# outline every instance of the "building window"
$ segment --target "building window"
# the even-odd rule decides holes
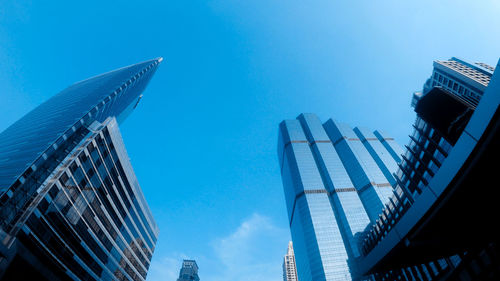
[[[436,149],[435,154],[434,152],[434,157],[437,161],[439,163],[443,163],[443,162],[445,158],[445,157],[440,151]]]
[[[427,149],[429,145],[430,141],[428,140],[426,140],[424,146],[425,149]]]
[[[436,174],[439,168],[434,162],[435,161],[430,161],[429,166],[428,166],[430,170],[431,170],[433,174]]]
[[[443,138],[442,137],[439,143],[439,145],[444,151],[448,153],[451,149],[452,146]]]
[[[431,178],[430,174],[426,171],[425,171],[423,175],[423,180],[424,178],[426,182],[429,182]]]

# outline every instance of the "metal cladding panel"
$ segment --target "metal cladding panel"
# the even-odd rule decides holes
[[[86,116],[90,118],[86,122],[94,120],[102,122],[109,116],[114,116],[120,119],[120,115],[132,102],[136,102],[139,96],[146,86],[161,59],[155,59],[123,68],[75,83],[54,96],[31,111],[0,134],[0,191],[4,191],[12,185],[33,162],[38,159],[67,133],[72,133],[71,128]]]

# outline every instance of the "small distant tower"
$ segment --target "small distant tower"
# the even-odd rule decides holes
[[[283,281],[298,281],[297,274],[295,259],[292,241],[290,241],[288,245],[287,253],[284,257],[283,268]]]
[[[197,264],[195,260],[183,260],[182,268],[181,269],[177,281],[199,281],[200,279],[198,275],[198,268]]]

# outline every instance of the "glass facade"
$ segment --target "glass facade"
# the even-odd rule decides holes
[[[392,192],[390,181],[398,161],[391,155],[400,150],[392,140],[378,133],[384,141],[389,142],[385,144],[371,132],[357,128],[353,130],[348,125],[329,120],[323,125],[315,114],[302,114],[295,120],[285,120],[280,125],[279,132],[278,151],[285,197],[293,243],[299,280],[344,280],[359,279],[354,260],[362,254],[359,248],[359,237],[370,223],[375,221],[383,206]],[[385,169],[391,172],[384,174]]]
[[[0,134],[0,185],[1,189],[0,210],[0,279],[41,280],[145,280],[146,275],[158,235],[158,230],[131,166],[117,125],[134,109],[151,77],[162,59],[157,59],[123,68],[79,82],[67,88],[33,110]]]
[[[22,179],[22,175],[32,164],[36,164],[36,160],[47,157],[57,149],[52,146],[59,146],[72,132],[73,127],[79,127],[79,123],[85,123],[90,124],[94,120],[102,122],[109,116],[116,116],[120,123],[130,111],[130,107],[134,108],[160,61],[157,59],[126,67],[91,78],[74,84],[54,96],[31,111],[0,134],[0,192],[4,192],[17,180]]]

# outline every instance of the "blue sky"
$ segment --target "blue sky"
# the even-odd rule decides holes
[[[131,1],[109,2],[88,0],[83,2],[65,1],[0,1],[0,131],[4,129],[42,102],[74,82],[123,66],[160,56],[165,57],[137,108],[121,128],[130,158],[161,232],[147,281],[176,280],[182,258],[194,258],[198,261],[202,281],[281,280],[281,263],[290,237],[276,152],[278,123],[284,119],[294,118],[302,112],[314,112],[324,121],[331,117],[351,124],[386,130],[404,145],[414,116],[409,106],[412,91],[420,89],[431,73],[433,60],[455,56],[495,65],[500,55],[500,2],[495,0],[473,1],[386,1],[276,1],[268,0],[238,1]]]

